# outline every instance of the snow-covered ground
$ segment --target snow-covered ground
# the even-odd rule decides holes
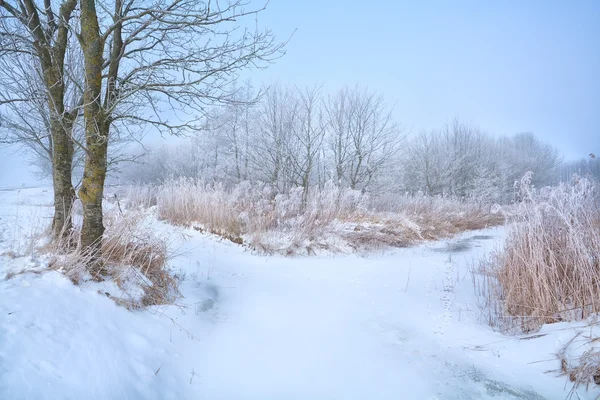
[[[171,265],[181,279],[182,297],[176,305],[129,312],[104,295],[113,285],[87,284],[75,286],[58,272],[23,273],[5,281],[4,274],[25,268],[42,269],[45,260],[34,257],[25,238],[51,221],[51,190],[47,188],[0,191],[0,289],[0,399],[432,399],[565,399],[572,385],[555,372],[560,366],[554,355],[573,335],[575,329],[590,330],[585,324],[557,324],[544,327],[539,338],[525,339],[501,335],[482,322],[470,272],[472,264],[502,239],[503,228],[467,233],[455,240],[365,256],[305,257],[257,256],[238,246],[191,230],[156,223],[157,229],[172,233],[174,258]],[[580,398],[595,398],[600,392],[596,387],[579,393]]]

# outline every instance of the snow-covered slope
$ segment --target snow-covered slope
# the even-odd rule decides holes
[[[16,259],[9,253],[19,240],[50,215],[51,192],[40,189],[0,192],[0,255],[0,300],[0,399],[418,399],[565,399],[571,386],[564,377],[544,372],[560,367],[553,354],[573,336],[573,330],[586,324],[544,326],[545,336],[528,340],[501,335],[479,321],[479,311],[469,270],[475,261],[502,239],[503,228],[468,233],[455,240],[366,256],[308,257],[293,258],[256,256],[240,247],[196,232],[156,222],[156,229],[172,232],[174,258],[171,266],[181,279],[182,297],[176,305],[132,312],[116,305],[105,294],[113,285],[92,283],[75,286],[58,272],[24,273],[4,281],[5,272],[43,265],[45,260],[32,258],[21,243]],[[594,398],[600,392],[596,389],[579,393],[582,398]]]

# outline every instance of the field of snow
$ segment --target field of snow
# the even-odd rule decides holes
[[[373,254],[290,258],[256,255],[238,246],[201,233],[156,222],[156,229],[172,234],[172,270],[182,279],[180,289],[183,296],[176,304],[132,312],[118,306],[105,295],[114,285],[87,283],[76,286],[58,272],[26,272],[4,280],[5,274],[23,269],[41,271],[46,260],[32,254],[32,233],[47,226],[52,212],[50,187],[0,191],[0,399],[479,399],[565,399],[572,384],[552,370],[561,367],[554,354],[579,331],[588,332],[592,329],[587,323],[546,325],[539,333],[543,336],[528,339],[501,335],[482,322],[469,268],[503,238],[503,227],[467,233],[452,241],[429,243],[417,247]],[[596,387],[578,392],[581,399],[594,399],[600,392]]]

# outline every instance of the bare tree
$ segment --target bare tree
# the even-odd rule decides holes
[[[179,177],[200,176],[205,180],[228,184],[237,183],[246,179],[266,182],[278,193],[285,193],[297,187],[305,202],[311,186],[322,185],[331,180],[349,188],[354,181],[354,188],[369,191],[379,190],[385,185],[389,189],[390,181],[397,181],[398,149],[404,137],[402,130],[391,119],[389,111],[379,96],[365,96],[365,91],[344,89],[324,103],[320,85],[305,89],[277,84],[268,88],[254,106],[251,95],[244,95],[235,102],[218,108],[205,129],[178,147],[148,159],[146,165],[164,163],[163,157],[174,160],[167,163],[168,176]],[[205,157],[196,156],[203,149]],[[214,159],[210,160],[209,154],[214,154]],[[161,177],[165,174],[152,174]],[[140,170],[138,176],[144,173]]]
[[[6,102],[1,106],[0,123],[0,143],[18,146],[24,150],[24,155],[28,157],[30,162],[37,167],[37,175],[39,179],[53,178],[53,137],[51,127],[51,116],[43,77],[36,59],[27,54],[20,54],[17,58],[14,55],[0,58],[0,85],[6,89],[0,96]],[[71,180],[78,175],[83,165],[84,150],[81,144],[84,139],[82,125],[77,110],[82,98],[82,68],[80,55],[72,39],[67,48],[63,75],[64,87],[64,102],[65,106],[75,118],[72,122],[70,137],[73,147],[71,167]],[[8,100],[18,94],[31,101],[13,102]]]
[[[297,125],[294,130],[295,138],[297,145],[297,151],[291,152],[294,175],[299,178],[299,184],[303,189],[303,202],[306,202],[309,187],[314,181],[314,176],[319,162],[319,158],[325,134],[326,123],[324,119],[319,85],[302,91],[296,89],[299,94],[299,101]]]
[[[81,239],[82,246],[98,255],[104,227],[102,221],[102,198],[106,174],[107,145],[111,137],[111,128],[119,124],[145,124],[170,134],[180,134],[200,127],[198,123],[207,104],[228,101],[230,84],[235,80],[238,72],[249,67],[264,65],[281,54],[283,44],[277,42],[269,31],[239,29],[244,18],[257,16],[265,7],[249,10],[245,1],[204,2],[193,0],[118,0],[110,1],[80,0],[81,22],[79,37],[85,60],[86,83],[84,99],[84,115],[86,123],[86,160],[82,185],[79,193],[84,209],[84,220]]]
[[[341,186],[346,175],[348,163],[350,140],[349,134],[351,121],[350,116],[350,96],[347,86],[337,92],[335,95],[329,97],[325,107],[327,118],[327,128],[328,132],[326,138],[328,150],[331,154],[333,169],[333,176],[337,184]]]
[[[347,134],[349,138],[347,173],[350,188],[365,190],[372,184],[374,180],[396,153],[405,137],[403,130],[392,118],[392,110],[387,107],[382,96],[357,87],[350,92],[350,110],[348,116],[349,121]]]
[[[298,104],[294,91],[289,88],[277,84],[268,89],[258,109],[258,126],[256,141],[253,147],[251,159],[258,179],[264,180],[283,193],[293,185],[290,150],[294,147],[291,143],[293,130],[296,123]]]
[[[428,195],[437,195],[443,193],[448,171],[445,167],[444,157],[447,156],[442,152],[440,139],[436,132],[423,132],[410,142],[405,151],[402,158],[404,162],[404,169],[403,173],[405,184],[411,192],[420,191]]]
[[[42,177],[52,177],[52,139],[50,128],[48,102],[43,94],[45,90],[43,80],[40,75],[34,59],[28,55],[24,55],[17,57],[0,57],[0,85],[5,89],[1,95],[5,102],[0,115],[0,142],[11,145],[17,145],[26,150],[31,156],[33,162],[38,168],[38,174]],[[32,100],[25,102],[11,102],[7,100],[16,95]]]
[[[479,158],[482,154],[483,133],[479,129],[462,122],[455,118],[452,122],[445,125],[441,133],[442,145],[446,153],[442,160],[444,163],[443,167],[447,175],[445,190],[449,193],[460,197],[464,197],[473,189],[472,184]]]
[[[412,139],[408,147],[408,152],[403,155],[406,165],[406,170],[402,177],[405,190],[412,192],[422,191],[432,195],[446,194],[464,198],[474,199],[481,203],[500,202],[512,201],[514,182],[520,179],[526,172],[531,171],[536,178],[535,185],[539,186],[551,184],[553,172],[560,161],[557,150],[553,147],[541,141],[532,134],[519,134],[512,137],[494,137],[454,118],[451,123],[447,124],[440,130],[422,134]]]
[[[515,172],[513,178],[513,182],[520,178],[526,171],[533,171],[532,184],[539,187],[548,184],[552,174],[553,169],[559,165],[562,161],[557,149],[551,145],[541,141],[531,132],[516,134],[512,139],[515,153],[519,155],[513,161]]]
[[[255,125],[252,120],[254,116],[254,109],[260,97],[260,93],[255,94],[250,81],[246,81],[241,88],[234,87],[234,92],[232,96],[232,101],[218,108],[210,119],[212,125],[210,129],[219,137],[222,151],[222,165],[216,167],[222,168],[228,182],[238,183],[249,178],[249,167],[251,142],[254,138],[254,131]]]
[[[74,199],[74,191],[71,179],[73,151],[72,131],[78,112],[77,107],[72,108],[73,104],[66,104],[65,99],[68,78],[65,74],[65,60],[69,45],[70,22],[77,4],[77,0],[65,0],[55,5],[51,0],[45,0],[42,4],[32,0],[0,0],[0,52],[5,66],[17,66],[14,70],[10,68],[4,69],[2,77],[3,89],[0,99],[0,105],[7,106],[3,114],[10,116],[3,122],[17,135],[24,135],[29,140],[26,145],[38,142],[37,150],[44,151],[52,158],[52,172],[54,187],[54,209],[53,230],[56,237],[67,233],[71,227],[71,210]],[[25,104],[28,109],[35,112],[30,124],[19,117],[12,118],[26,109],[14,109],[15,104]],[[30,76],[32,80],[23,85],[15,81],[19,73],[23,73],[22,79]],[[49,133],[49,138],[39,131],[33,132],[38,127],[46,127],[43,131]],[[47,120],[38,117],[42,115],[48,115]]]

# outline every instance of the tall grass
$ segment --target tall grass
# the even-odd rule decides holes
[[[159,218],[178,225],[192,226],[199,230],[206,231],[269,253],[300,254],[309,254],[318,250],[347,251],[387,247],[404,247],[418,241],[445,237],[464,230],[481,228],[502,223],[502,216],[485,208],[453,198],[416,196],[399,196],[373,199],[367,194],[354,190],[340,188],[330,182],[321,187],[312,187],[305,191],[301,188],[296,188],[284,193],[276,193],[270,186],[263,183],[242,182],[232,188],[184,179],[177,179],[155,186],[130,186],[124,189],[123,195],[127,198],[130,206],[155,206]]]
[[[575,176],[572,182],[555,187],[536,190],[531,186],[531,174],[527,174],[520,183],[518,190],[520,201],[510,218],[508,235],[503,247],[492,253],[491,257],[482,263],[480,271],[484,277],[481,288],[486,300],[490,322],[503,330],[531,331],[546,323],[584,319],[600,309],[600,192],[598,182]]]
[[[105,232],[103,237],[101,258],[103,275],[88,270],[92,256],[81,251],[77,245],[79,227],[77,223],[70,236],[60,243],[53,242],[46,250],[53,256],[49,264],[50,268],[61,272],[76,284],[89,280],[100,281],[113,281],[116,285],[115,290],[109,294],[116,302],[130,308],[136,308],[154,305],[171,303],[178,295],[177,282],[168,269],[168,247],[165,238],[158,236],[147,219],[147,215],[141,212],[131,211],[124,213],[117,207],[109,207],[104,216]]]

